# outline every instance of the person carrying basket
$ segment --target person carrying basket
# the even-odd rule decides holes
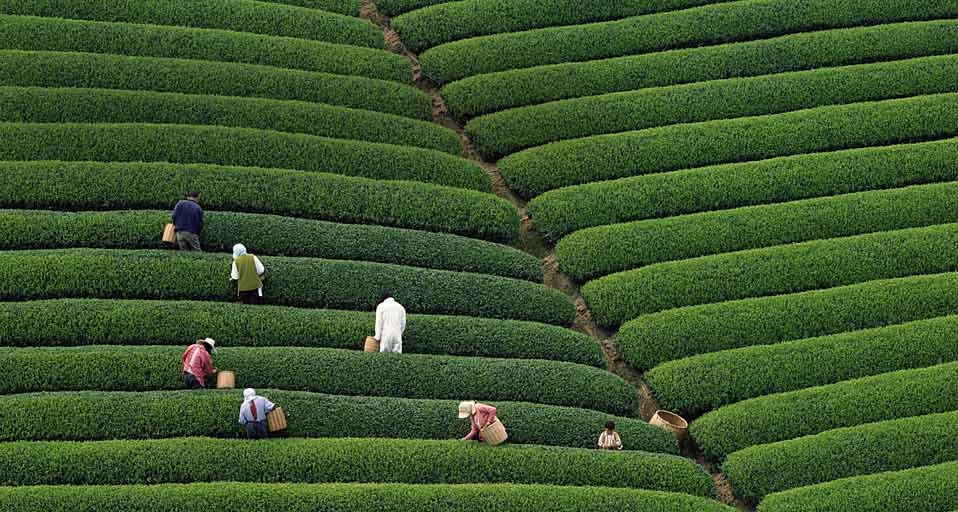
[[[492,445],[497,445],[506,440],[508,436],[502,423],[498,418],[496,408],[490,405],[474,402],[476,401],[462,401],[459,405],[459,411],[458,418],[463,419],[470,418],[471,430],[462,440],[476,440],[482,442],[487,442]]]

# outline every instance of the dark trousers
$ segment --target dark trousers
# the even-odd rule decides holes
[[[267,421],[258,421],[256,422],[249,422],[245,424],[247,435],[247,439],[251,439],[251,440],[267,438],[268,434]]]
[[[192,374],[188,372],[184,372],[183,374],[185,386],[189,389],[203,389],[203,386],[199,382],[197,378]]]
[[[258,290],[252,290],[250,291],[239,291],[238,294],[240,301],[244,304],[249,304],[253,305],[261,303],[261,298],[259,295]]]
[[[197,251],[201,251],[199,235],[186,231],[177,231],[176,234],[177,245],[180,250]]]

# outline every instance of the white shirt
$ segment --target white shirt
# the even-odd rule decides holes
[[[401,338],[406,326],[406,313],[404,307],[392,298],[388,298],[376,307],[375,339],[382,341],[385,339],[396,338]]]
[[[262,276],[265,272],[265,268],[257,256],[253,255],[255,270],[258,276]],[[239,280],[240,277],[234,260],[232,263],[231,270],[231,280]],[[263,296],[262,287],[258,289],[258,294],[261,298]]]

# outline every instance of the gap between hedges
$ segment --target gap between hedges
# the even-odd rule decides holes
[[[518,207],[521,220],[519,237],[516,245],[519,249],[541,258],[545,285],[559,290],[568,295],[576,307],[576,318],[571,328],[584,333],[595,339],[601,347],[606,360],[608,370],[635,386],[639,405],[639,417],[647,422],[659,407],[648,385],[643,379],[641,373],[624,361],[618,346],[610,333],[600,328],[593,318],[590,310],[573,280],[560,271],[554,251],[555,247],[536,231],[526,210],[526,202],[510,189],[496,165],[484,160],[476,150],[463,125],[448,114],[448,109],[437,85],[423,75],[418,56],[406,47],[398,33],[390,25],[390,18],[377,12],[376,0],[363,0],[359,18],[368,20],[382,28],[386,44],[390,50],[408,59],[411,65],[414,85],[431,97],[433,108],[432,116],[434,122],[455,131],[459,135],[462,155],[478,165],[489,175],[494,193]],[[754,510],[735,498],[727,479],[717,466],[707,462],[699,447],[689,440],[682,448],[684,454],[703,467],[712,477],[719,500],[741,510]]]

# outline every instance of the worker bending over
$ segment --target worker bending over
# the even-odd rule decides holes
[[[217,370],[213,367],[211,355],[215,349],[215,341],[211,338],[205,338],[197,341],[186,349],[182,355],[184,384],[191,389],[201,389],[205,387],[205,377],[215,374]]]
[[[239,412],[239,423],[245,426],[247,434],[247,439],[255,440],[268,437],[267,418],[267,414],[275,409],[275,404],[263,397],[256,395],[255,389],[247,388],[243,391],[244,399]]]
[[[406,326],[406,313],[404,307],[393,298],[390,293],[385,293],[376,309],[375,332],[374,336],[380,343],[380,352],[387,352],[402,353],[402,335]]]
[[[459,410],[458,417],[461,419],[469,418],[471,423],[471,431],[461,440],[474,440],[483,441],[481,430],[486,427],[497,421],[496,408],[490,405],[474,402],[476,401],[464,401],[459,403]]]

